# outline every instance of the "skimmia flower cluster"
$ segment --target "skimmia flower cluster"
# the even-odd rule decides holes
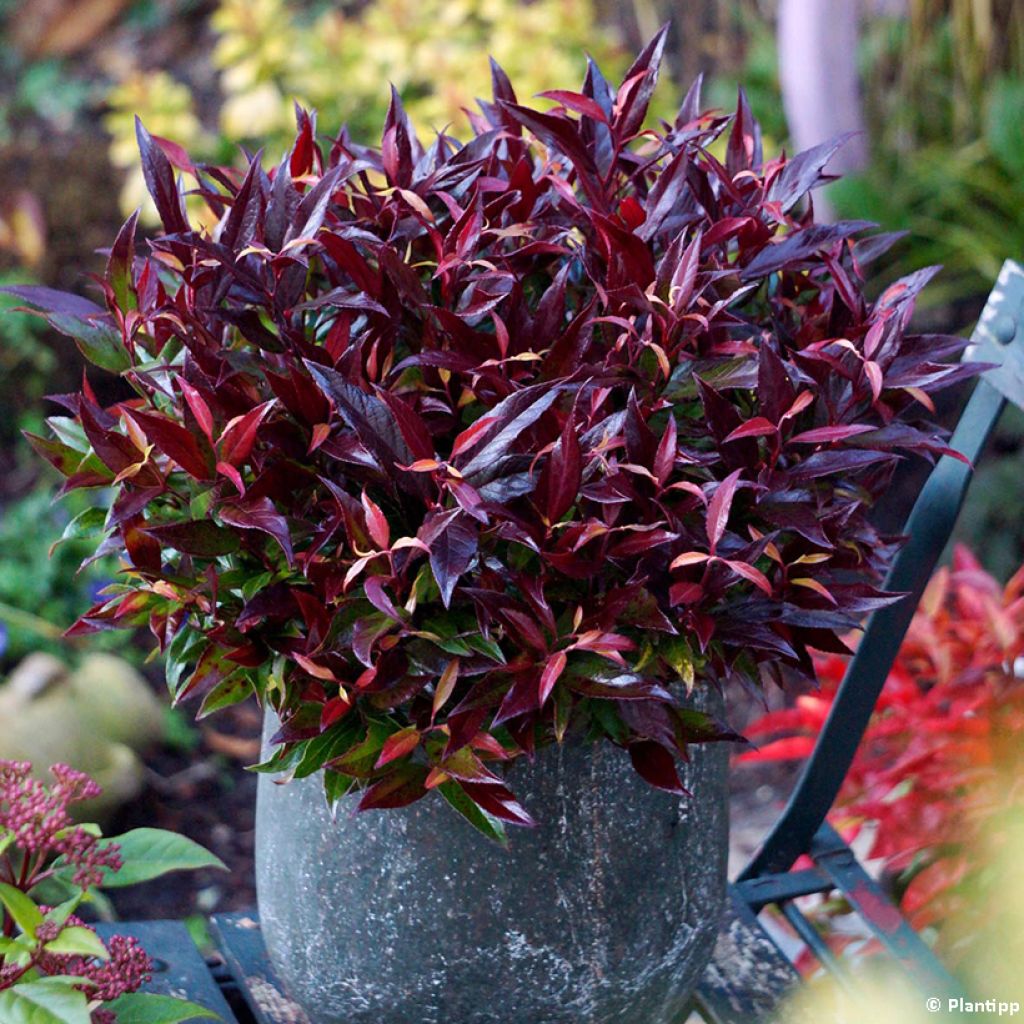
[[[592,64],[581,90],[546,92],[543,111],[521,103],[499,66],[466,146],[442,134],[424,149],[395,96],[377,149],[354,145],[345,132],[322,145],[312,116],[300,110],[295,146],[275,169],[194,167],[180,147],[138,131],[145,175],[164,228],[138,253],[133,217],[114,241],[101,283],[104,305],[39,289],[17,292],[133,392],[104,408],[87,383],[35,445],[76,486],[114,489],[100,550],[126,552],[124,577],[72,632],[147,624],[165,651],[174,697],[200,699],[202,715],[254,693],[281,716],[275,754],[264,767],[302,777],[324,767],[329,800],[356,788],[361,809],[406,805],[435,789],[483,829],[531,822],[504,782],[499,764],[569,735],[621,745],[649,783],[679,792],[675,758],[726,731],[679,699],[685,687],[813,673],[808,649],[841,650],[838,637],[886,598],[874,587],[888,551],[865,517],[902,453],[941,451],[938,430],[924,421],[932,392],[969,372],[942,361],[962,347],[959,339],[908,334],[910,312],[928,271],[895,283],[872,302],[862,293],[864,266],[890,242],[856,222],[815,225],[808,195],[840,142],[765,162],[758,127],[742,94],[734,117],[701,112],[699,82],[670,125],[643,130],[665,37],[658,35],[615,89]],[[173,167],[194,169],[219,224],[211,235],[190,225]]]
[[[43,952],[35,965],[41,973],[49,977],[64,976],[84,979],[80,989],[92,999],[101,1002],[113,1002],[127,993],[134,993],[150,980],[153,962],[135,937],[115,935],[104,943],[107,955],[105,959],[89,956]],[[113,1011],[98,1007],[92,1014],[93,1024],[117,1021]],[[83,928],[94,934],[94,930],[72,914],[67,920],[63,928]],[[54,928],[56,938],[63,929]],[[41,910],[46,913],[53,909],[43,906]],[[42,940],[47,936],[38,932],[37,936]]]
[[[100,795],[100,786],[88,776],[63,764],[55,764],[50,768],[56,784],[48,786],[32,776],[30,762],[0,761],[0,835],[10,835],[11,848],[17,850],[22,859],[17,869],[9,854],[0,856],[0,880],[29,889],[39,881],[53,859],[59,855],[71,867],[73,884],[84,888],[99,884],[106,870],[115,871],[121,867],[119,848],[115,843],[100,843],[92,831],[73,822],[69,812],[69,806]]]
[[[72,823],[69,806],[99,795],[100,787],[88,776],[59,763],[50,768],[56,782],[49,786],[32,776],[30,763],[0,760],[0,905],[2,909],[2,937],[0,943],[0,1000],[6,991],[16,1000],[17,984],[39,984],[32,979],[81,978],[74,987],[94,1005],[91,1015],[92,1024],[114,1024],[116,1016],[100,1005],[137,991],[148,979],[152,961],[134,938],[114,935],[106,944],[67,905],[58,908],[32,903],[28,895],[63,867],[73,885],[84,891],[100,883],[108,872],[120,871],[121,860],[117,843],[100,843],[95,829]],[[12,1013],[24,1009],[10,1000],[1,1006]],[[20,943],[15,937],[19,928],[22,933]]]
[[[59,763],[50,769],[55,781],[48,786],[33,776],[28,762],[0,761],[0,1022],[38,1021],[42,1024],[108,1024],[144,1020],[151,1024],[165,1024],[214,1016],[202,1007],[173,997],[137,992],[149,979],[151,960],[135,938],[116,934],[105,941],[75,913],[93,897],[96,889],[153,879],[169,871],[223,864],[188,839],[158,830],[137,829],[113,840],[103,839],[97,825],[74,823],[68,808],[100,794],[100,787],[88,776]]]

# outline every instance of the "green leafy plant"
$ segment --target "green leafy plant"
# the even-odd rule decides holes
[[[150,959],[135,938],[116,935],[105,941],[76,914],[80,907],[98,899],[100,891],[155,879],[170,871],[225,866],[215,857],[187,838],[155,829],[140,829],[106,840],[96,825],[74,823],[68,810],[72,805],[99,795],[99,787],[88,776],[59,763],[50,768],[55,781],[48,786],[32,776],[29,762],[0,761],[0,1020],[36,1024],[170,1024],[193,1019],[218,1019],[216,1014],[186,1000],[139,992],[151,969]]]
[[[871,165],[864,173],[837,183],[829,191],[830,200],[842,214],[872,217],[888,229],[908,231],[907,239],[892,251],[891,268],[904,273],[925,265],[942,264],[945,271],[928,298],[930,303],[951,302],[986,295],[1005,258],[1024,252],[1024,139],[1021,112],[1024,107],[1024,12],[1015,0],[991,0],[983,5],[964,0],[911,0],[905,16],[865,19],[863,53],[866,118],[871,127]]]
[[[0,293],[0,407],[5,411],[0,423],[0,442],[6,446],[13,445],[18,438],[19,421],[37,405],[46,388],[46,380],[56,366],[56,359],[53,351],[43,339],[44,327],[37,318],[13,311],[16,301]],[[24,270],[16,274],[12,272],[0,273],[0,285],[13,283],[17,280],[24,281]]]
[[[83,601],[89,601],[99,588],[111,580],[117,571],[116,557],[103,557],[82,569],[82,562],[92,554],[94,547],[84,534],[89,523],[101,522],[105,514],[97,507],[96,496],[83,493],[61,503],[56,502],[58,487],[45,476],[25,495],[0,507],[0,622],[4,631],[0,651],[3,661],[14,662],[34,651],[44,650],[57,654],[67,653],[68,645],[62,634],[75,619]],[[117,649],[124,654],[132,649],[122,641],[111,643],[107,637],[86,641],[91,649]]]
[[[378,149],[355,145],[345,131],[322,149],[312,116],[299,109],[296,143],[277,168],[206,168],[202,195],[219,221],[212,234],[192,228],[173,169],[190,158],[137,128],[145,176],[165,229],[137,256],[133,215],[114,242],[102,283],[104,305],[48,290],[13,288],[103,369],[120,374],[137,396],[104,409],[90,389],[62,399],[69,413],[31,443],[69,479],[66,488],[111,487],[114,497],[101,528],[101,550],[124,549],[126,570],[70,634],[147,624],[167,653],[167,680],[175,699],[200,698],[202,715],[255,695],[282,719],[264,770],[304,777],[322,769],[330,803],[352,790],[361,809],[401,807],[437,791],[482,830],[501,839],[503,824],[533,824],[504,781],[503,765],[566,738],[617,744],[652,786],[682,793],[675,762],[694,744],[733,735],[685,703],[686,689],[813,672],[809,649],[845,650],[838,636],[892,597],[875,589],[889,553],[867,518],[902,452],[945,452],[940,432],[924,418],[933,392],[974,372],[941,360],[964,347],[961,339],[907,332],[914,301],[929,273],[896,282],[874,303],[863,297],[863,268],[888,239],[860,239],[864,222],[814,225],[806,199],[839,143],[765,162],[758,127],[742,92],[734,118],[701,112],[699,83],[661,131],[644,130],[665,39],[659,33],[614,88],[592,62],[581,91],[552,90],[553,112],[522,105],[499,65],[466,145],[442,134],[424,148],[395,92]],[[727,135],[723,163],[708,148]]]

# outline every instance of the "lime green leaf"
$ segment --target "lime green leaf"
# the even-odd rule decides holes
[[[55,924],[62,928],[70,916],[78,907],[86,896],[85,890],[81,890],[46,913],[45,921],[50,924]]]
[[[84,993],[70,988],[55,978],[44,978],[34,981],[21,983],[0,993],[0,1019],[6,1024],[90,1024],[90,1016],[87,999]]]
[[[109,959],[109,953],[101,940],[94,932],[87,928],[78,926],[65,927],[55,939],[47,943],[44,948],[47,952],[56,954],[86,956],[104,960]]]
[[[26,946],[24,937],[19,936],[18,938],[6,938],[0,937],[0,958],[6,957],[12,953],[19,954],[27,951],[30,953],[35,950],[36,944]]]
[[[197,1004],[169,996],[145,993],[133,993],[124,995],[113,1001],[105,1004],[105,1008],[113,1011],[117,1018],[118,1024],[174,1024],[195,1019],[205,1019],[222,1020],[219,1015]]]
[[[43,915],[32,900],[24,893],[10,885],[5,883],[0,883],[0,901],[16,924],[26,935],[34,937],[36,929],[44,920]]]
[[[217,857],[192,840],[172,832],[149,828],[140,828],[112,838],[108,841],[118,844],[123,865],[118,872],[106,872],[102,888],[119,888],[154,879],[173,871],[212,868],[227,870],[226,865]]]

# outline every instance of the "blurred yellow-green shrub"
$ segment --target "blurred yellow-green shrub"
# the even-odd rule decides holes
[[[318,111],[321,130],[332,133],[346,123],[355,141],[377,141],[387,108],[390,82],[398,89],[416,127],[426,139],[436,129],[464,137],[469,130],[463,108],[474,108],[476,97],[490,94],[489,54],[504,67],[525,96],[582,80],[589,52],[610,78],[620,75],[628,65],[627,53],[613,32],[601,26],[589,0],[375,0],[353,14],[323,3],[306,10],[287,0],[219,0],[210,20],[217,37],[211,58],[218,71],[222,99],[217,115],[217,137],[203,133],[188,87],[165,72],[131,74],[110,91],[105,126],[112,136],[111,157],[116,167],[132,170],[136,158],[133,119],[137,113],[153,135],[172,138],[198,156],[229,160],[237,143],[265,147],[269,161],[281,156],[294,134],[294,102]],[[141,177],[132,172],[122,194],[126,211],[144,203]]]
[[[818,1021],[839,1024],[923,1024],[938,1021],[951,1022],[1007,1020],[1019,1016],[1024,999],[1024,979],[1019,966],[1024,962],[1024,874],[1020,854],[1024,836],[1024,811],[1017,791],[1008,801],[1016,806],[992,823],[974,849],[974,856],[986,885],[975,890],[971,901],[957,922],[970,930],[971,953],[957,964],[956,978],[963,988],[965,1003],[938,992],[926,992],[913,987],[908,978],[887,960],[886,966],[871,957],[851,966],[854,983],[840,983],[836,976],[818,976],[801,986],[776,1018],[782,1024],[807,1024]],[[1019,780],[1007,779],[1008,786],[1019,791]]]
[[[129,211],[146,205],[149,201],[139,164],[134,122],[136,114],[142,116],[148,130],[156,136],[172,139],[188,149],[203,150],[211,144],[206,138],[194,109],[192,96],[188,86],[176,80],[166,71],[147,72],[134,71],[111,88],[108,99],[109,111],[105,118],[105,126],[112,139],[109,150],[110,160],[114,167],[126,172],[120,198],[122,209]]]

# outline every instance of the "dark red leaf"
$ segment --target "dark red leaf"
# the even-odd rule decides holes
[[[557,523],[576,501],[582,478],[582,468],[583,462],[574,417],[571,413],[567,418],[560,438],[542,474],[540,486],[541,493],[546,495],[545,514],[549,523]]]
[[[472,518],[460,511],[440,515],[425,524],[419,535],[430,551],[430,564],[445,607],[449,607],[457,581],[469,567],[477,552],[478,542],[478,528]]]
[[[208,480],[212,478],[213,461],[212,454],[185,426],[163,415],[136,409],[125,409],[125,415],[135,422],[154,446],[192,476],[200,480]]]
[[[225,524],[245,530],[256,530],[267,534],[276,540],[284,552],[289,565],[293,564],[294,559],[290,534],[287,521],[275,508],[273,503],[268,497],[256,497],[223,504],[218,508],[219,517]]]
[[[165,153],[144,127],[140,119],[136,117],[135,128],[145,182],[166,230],[170,233],[183,233],[189,230],[183,204],[171,166]]]
[[[192,520],[161,525],[147,523],[143,528],[145,532],[166,546],[188,554],[204,557],[214,557],[228,554],[239,549],[239,539],[233,531],[221,527],[209,520]]]
[[[364,792],[357,807],[358,811],[377,809],[399,808],[410,805],[426,795],[425,782],[428,770],[420,765],[403,762],[388,773],[385,777],[374,783]]]
[[[714,493],[708,503],[706,525],[706,531],[710,551],[713,555],[725,531],[731,509],[734,496],[743,470],[735,470],[723,481],[716,488]]]
[[[683,786],[678,775],[674,756],[661,745],[652,741],[646,740],[632,743],[628,748],[633,767],[643,779],[656,788],[672,793],[684,795],[688,792]]]
[[[138,210],[129,217],[121,229],[111,249],[107,264],[105,279],[113,294],[117,308],[124,312],[135,307],[133,267],[135,255],[135,232],[138,219]]]

